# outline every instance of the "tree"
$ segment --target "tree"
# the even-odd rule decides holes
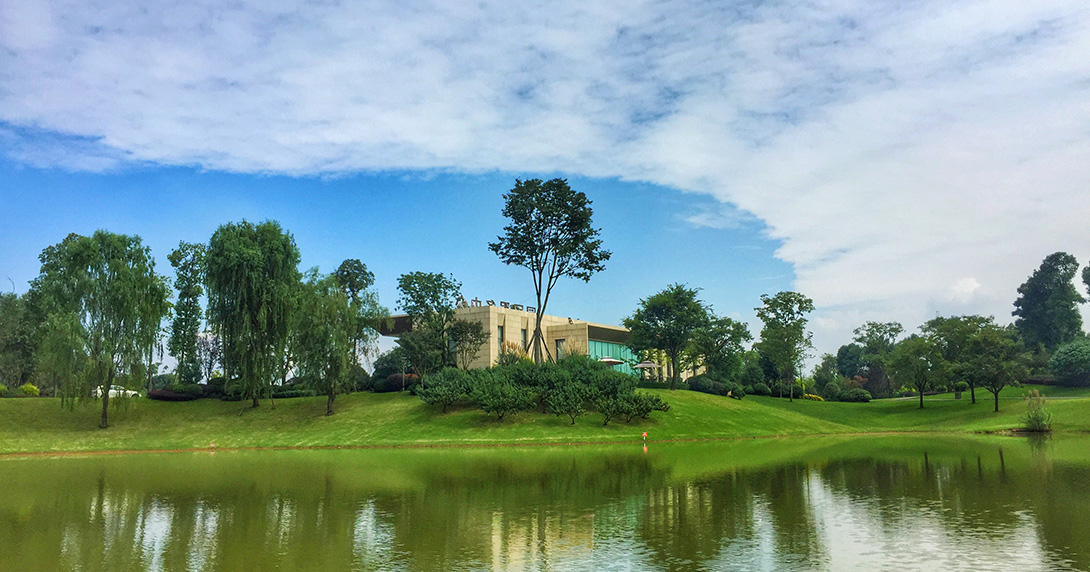
[[[572,378],[568,376],[548,391],[545,400],[549,411],[557,416],[566,415],[570,418],[572,426],[576,423],[576,418],[586,413],[584,404],[589,397],[588,386],[583,382]]]
[[[867,381],[865,388],[875,395],[879,396],[891,394],[894,390],[889,381],[889,376],[887,371],[889,359],[899,336],[903,333],[903,326],[896,322],[881,323],[872,321],[868,321],[862,326],[854,330],[855,337],[854,341],[861,346],[860,360],[862,365],[862,372]]]
[[[37,320],[28,304],[27,296],[21,297],[13,293],[0,294],[0,386],[15,388],[29,382],[34,370],[34,355],[37,345]]]
[[[163,277],[155,273],[153,258],[138,236],[121,235],[99,230],[89,237],[71,234],[60,243],[46,248],[40,256],[41,274],[32,282],[32,288],[39,291],[47,307],[53,331],[46,349],[57,353],[45,359],[50,362],[72,364],[82,360],[87,364],[81,375],[66,375],[59,380],[62,400],[68,403],[94,394],[94,388],[103,400],[100,427],[108,428],[108,409],[111,389],[117,379],[142,379],[145,371],[148,341],[157,338],[161,321],[169,309],[169,292]],[[66,368],[68,374],[77,373],[75,368]]]
[[[697,297],[698,290],[688,288],[680,284],[672,284],[662,291],[640,301],[640,306],[633,315],[624,320],[624,326],[630,330],[630,347],[635,352],[653,349],[660,349],[667,353],[671,365],[670,390],[675,389],[679,376],[679,355],[691,342],[696,331],[708,325],[708,310]]]
[[[379,303],[378,294],[372,288],[376,278],[359,259],[348,259],[343,261],[334,274],[336,280],[347,297],[356,316],[356,330],[353,335],[351,364],[358,365],[361,352],[366,357],[370,357],[376,349],[379,323],[389,315],[388,310]]]
[[[1028,373],[1025,363],[1024,348],[1017,335],[1017,331],[993,325],[989,325],[976,332],[969,340],[966,364],[964,370],[966,374],[975,384],[985,388],[994,395],[994,411],[999,412],[999,394],[1006,385],[1018,386]]]
[[[925,337],[913,335],[896,344],[888,357],[887,363],[899,383],[907,383],[914,387],[919,395],[919,409],[924,408],[924,393],[933,383],[936,375],[941,369],[941,357],[933,342]]]
[[[504,197],[505,203],[503,214],[510,222],[495,242],[489,244],[489,249],[498,255],[503,263],[527,268],[532,274],[536,298],[534,331],[530,342],[534,361],[539,364],[544,360],[543,348],[545,344],[541,324],[553,287],[561,277],[571,277],[588,282],[592,275],[603,270],[605,261],[609,260],[611,253],[601,248],[600,230],[593,228],[591,203],[584,193],[573,191],[564,179],[555,178],[546,182],[536,179],[524,181],[516,180],[515,185]]]
[[[198,336],[201,329],[202,313],[200,298],[203,294],[205,245],[183,242],[167,257],[176,272],[174,285],[178,292],[178,299],[174,307],[174,318],[171,324],[171,331],[167,347],[171,354],[177,361],[176,372],[180,383],[187,384],[197,383],[202,377],[202,370],[197,346]]]
[[[941,317],[932,318],[921,327],[921,332],[935,343],[943,359],[947,373],[968,383],[971,395],[971,403],[976,404],[975,396],[976,378],[970,375],[964,375],[967,362],[970,357],[969,350],[969,343],[973,336],[985,328],[995,325],[993,318],[976,315]]]
[[[863,364],[862,359],[863,348],[859,345],[855,343],[843,345],[838,349],[836,357],[837,361],[837,372],[842,377],[850,379],[862,373]]]
[[[300,280],[298,249],[292,236],[272,220],[256,224],[244,222],[221,225],[211,237],[206,258],[206,284],[208,293],[209,323],[222,344],[225,372],[229,379],[237,379],[243,398],[252,400],[252,406],[257,407],[262,394],[267,391],[283,368],[283,359],[294,314]]]
[[[412,329],[402,334],[396,342],[403,351],[405,357],[420,381],[422,386],[426,386],[426,376],[441,369],[445,365],[443,348],[445,342],[440,331],[429,327]]]
[[[354,346],[354,336],[357,331],[356,315],[347,296],[334,276],[323,276],[312,270],[307,277],[300,306],[296,344],[298,360],[298,373],[312,389],[327,396],[326,416],[334,413],[333,406],[336,395],[350,390],[350,367]]]
[[[762,306],[754,309],[764,324],[758,348],[775,366],[781,381],[790,385],[790,399],[793,400],[794,380],[808,349],[812,347],[811,336],[806,330],[807,314],[815,309],[811,299],[797,292],[785,291],[770,297],[766,294],[761,296]]]
[[[532,409],[535,404],[535,394],[531,388],[516,385],[502,375],[484,369],[475,379],[472,400],[478,404],[485,413],[496,414],[498,419],[502,420],[505,415]]]
[[[1075,256],[1062,252],[1056,252],[1046,257],[1039,268],[1018,289],[1019,296],[1014,303],[1016,308],[1012,313],[1016,318],[1014,323],[1027,347],[1038,352],[1042,349],[1050,353],[1061,345],[1072,340],[1081,333],[1082,324],[1077,305],[1086,301],[1072,283],[1079,266]]]
[[[815,393],[820,392],[826,384],[837,381],[838,371],[838,361],[836,356],[827,353],[822,355],[819,365],[815,368],[813,377]]]
[[[398,304],[410,319],[411,329],[415,331],[430,330],[430,334],[418,335],[414,341],[417,343],[429,340],[435,344],[428,352],[439,352],[440,366],[455,364],[449,341],[448,330],[455,320],[455,310],[461,295],[461,284],[452,277],[436,273],[412,272],[400,276],[398,280],[399,297]]]
[[[471,362],[475,359],[481,348],[489,340],[490,334],[480,322],[456,319],[451,325],[448,332],[451,345],[453,345],[458,364],[463,370],[468,370]]]
[[[746,324],[727,317],[716,317],[709,312],[708,322],[694,332],[692,345],[696,352],[702,356],[707,372],[729,380],[736,381],[740,378],[744,364],[745,345],[753,340]]]
[[[1056,349],[1049,361],[1050,370],[1061,384],[1071,386],[1085,386],[1090,385],[1090,338],[1079,338]]]

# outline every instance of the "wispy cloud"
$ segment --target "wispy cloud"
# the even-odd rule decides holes
[[[304,174],[400,169],[550,171],[644,181],[713,196],[729,206],[693,215],[689,223],[719,228],[733,224],[740,211],[758,217],[782,246],[776,255],[795,266],[798,289],[813,296],[822,309],[817,334],[833,340],[867,318],[900,319],[913,326],[932,312],[978,311],[1006,316],[1017,284],[1052,250],[1067,249],[1085,260],[1090,254],[1085,232],[1090,194],[1090,6],[1081,0],[993,1],[704,3],[676,2],[430,3],[246,3],[38,2],[11,0],[0,5],[0,141],[9,156],[31,164],[97,171],[145,162],[242,172]]]

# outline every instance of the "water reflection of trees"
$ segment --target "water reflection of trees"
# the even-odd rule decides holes
[[[53,465],[12,479],[25,483],[0,503],[0,570],[338,570],[561,569],[572,562],[632,562],[631,567],[665,570],[828,567],[844,562],[845,542],[870,542],[859,550],[890,550],[899,538],[922,526],[931,539],[953,550],[972,550],[971,539],[987,538],[981,547],[1029,539],[1055,564],[1090,569],[1090,529],[1079,525],[1090,509],[1090,468],[1045,462],[1039,449],[1012,447],[986,447],[960,452],[915,450],[878,457],[844,455],[751,468],[732,468],[696,478],[671,478],[672,468],[641,455],[611,454],[552,459],[536,464],[498,458],[467,463],[418,464],[398,475],[407,485],[388,489],[374,485],[375,470],[349,471],[341,461],[284,465],[276,473],[242,464],[226,471],[234,477],[209,474],[210,463],[187,472],[181,464],[164,469],[185,474],[168,482],[127,474],[124,464],[87,462]],[[848,534],[832,529],[841,514],[867,534]],[[41,486],[25,485],[36,478]]]

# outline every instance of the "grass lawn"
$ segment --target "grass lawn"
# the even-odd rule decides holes
[[[97,429],[99,409],[93,405],[64,411],[56,399],[0,399],[0,453],[172,449],[240,447],[428,446],[636,441],[645,430],[650,441],[827,434],[906,432],[980,432],[1018,428],[1025,408],[1019,399],[1001,399],[999,413],[993,413],[991,400],[978,395],[978,404],[938,396],[925,398],[925,409],[920,411],[916,400],[881,400],[865,404],[815,402],[750,396],[741,401],[689,391],[641,390],[655,392],[673,405],[671,411],[629,424],[615,420],[604,428],[597,412],[579,418],[575,426],[565,417],[526,412],[499,421],[473,408],[455,409],[445,414],[407,394],[356,394],[338,397],[335,416],[324,417],[324,398],[301,398],[264,403],[254,411],[245,403],[210,400],[176,403],[132,399],[125,408],[111,410],[111,428]],[[1090,431],[1090,397],[1051,401],[1056,431]]]

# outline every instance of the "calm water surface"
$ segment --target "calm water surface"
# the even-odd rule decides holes
[[[1018,438],[884,437],[879,438],[762,440],[719,443],[597,447],[436,450],[234,452],[50,458],[0,458],[0,571],[63,571],[618,570],[1090,570],[1090,437],[1059,437],[1043,442]]]

